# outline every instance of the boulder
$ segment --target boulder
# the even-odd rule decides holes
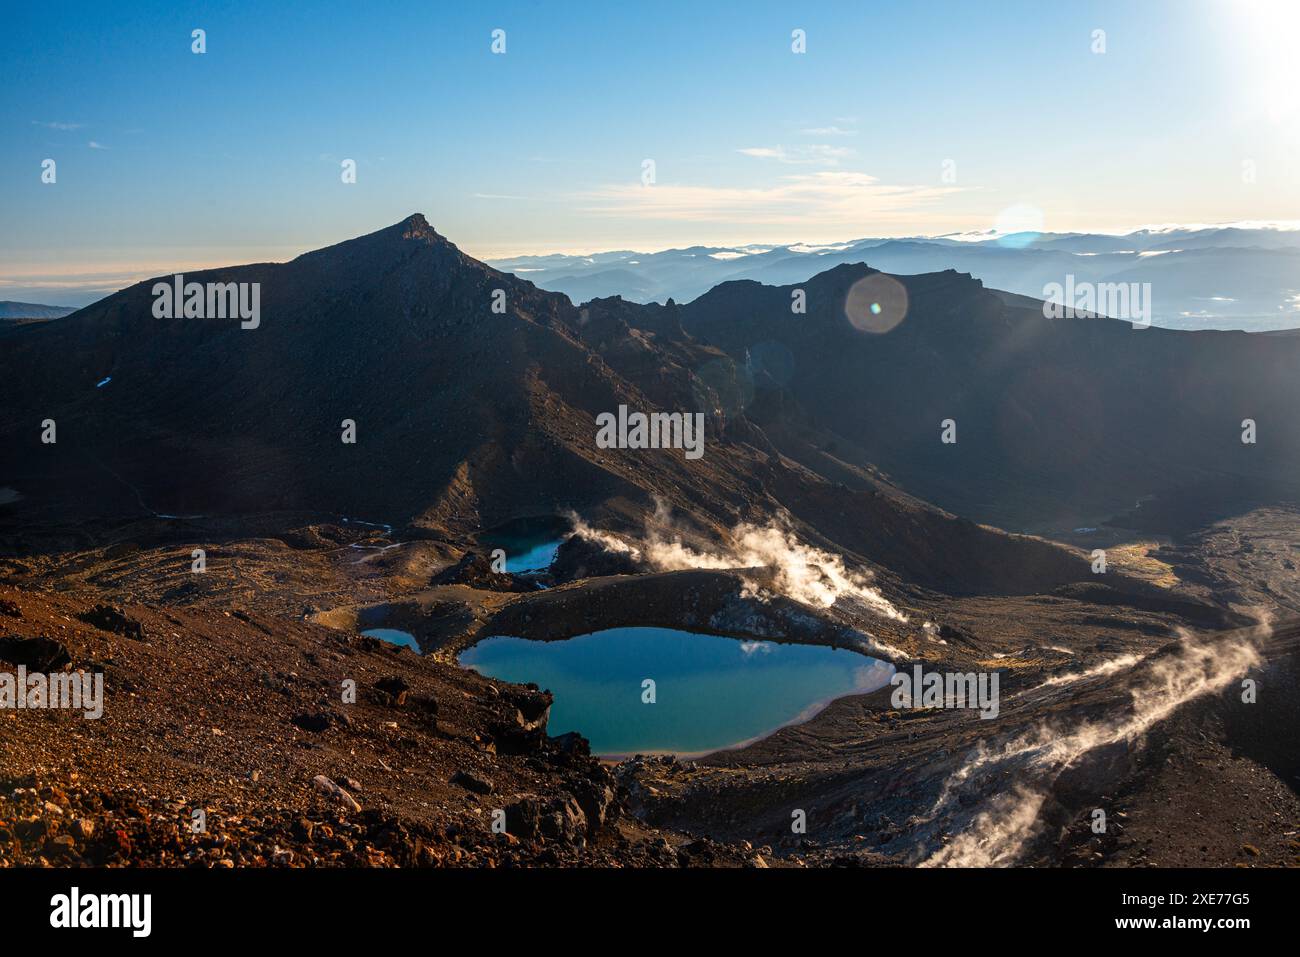
[[[521,839],[530,840],[542,839],[557,840],[580,845],[585,844],[588,827],[586,816],[577,800],[572,795],[561,795],[545,799],[535,795],[526,795],[505,808],[507,832]]]
[[[607,823],[612,823],[618,816],[618,808],[615,789],[610,782],[596,780],[582,783],[574,789],[575,797],[583,811],[588,823],[590,833],[594,835],[596,831]]]
[[[331,718],[329,714],[324,712],[301,713],[291,717],[291,723],[303,730],[314,733],[319,733],[328,729],[331,723]]]
[[[465,770],[459,770],[451,777],[450,782],[474,793],[485,795],[491,794],[495,788],[492,781],[486,778]]]
[[[539,750],[547,740],[546,727],[553,698],[549,692],[531,691],[526,689],[501,696],[498,716],[489,726],[489,730],[499,754],[528,754]]]
[[[388,703],[393,706],[400,707],[405,706],[410,688],[409,683],[399,676],[389,676],[375,682],[375,688],[385,696]]]
[[[353,798],[351,794],[323,773],[313,778],[313,785],[317,793],[332,799],[349,811],[358,812],[362,810],[358,802]]]
[[[82,621],[104,631],[141,641],[145,640],[145,633],[142,625],[137,621],[129,617],[121,607],[103,603],[94,605],[89,611],[76,616]]]
[[[47,672],[61,670],[73,660],[67,647],[54,639],[42,636],[31,638],[19,636],[0,636],[0,659],[16,665],[22,665],[30,670]]]

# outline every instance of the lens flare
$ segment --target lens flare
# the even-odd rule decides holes
[[[855,282],[847,294],[844,307],[846,317],[853,326],[860,331],[875,334],[888,333],[903,321],[908,311],[908,295],[905,287],[894,277],[881,273],[874,273]]]

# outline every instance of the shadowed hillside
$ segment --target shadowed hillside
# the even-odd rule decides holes
[[[906,290],[906,314],[890,332],[862,332],[845,315],[849,289],[875,271],[862,264],[838,266],[797,287],[771,287],[748,281],[723,284],[681,309],[681,323],[697,340],[719,346],[748,370],[742,392],[747,416],[786,454],[801,461],[878,466],[909,491],[964,516],[1013,528],[1095,524],[1148,496],[1191,495],[1210,488],[1215,507],[1229,506],[1237,497],[1288,498],[1295,494],[1300,439],[1289,424],[1300,398],[1300,338],[1232,332],[1177,332],[1106,319],[1046,319],[1039,307],[990,291],[969,277],[952,271],[887,281]],[[806,290],[807,315],[791,314],[792,291]],[[1242,444],[1242,420],[1257,423],[1257,444]],[[940,442],[945,419],[956,420],[956,443]]]
[[[960,591],[1050,587],[1088,575],[1084,561],[1045,542],[1012,538],[949,516],[877,480],[849,487],[834,470],[783,458],[736,400],[747,373],[725,353],[685,335],[674,307],[636,307],[616,300],[577,309],[564,297],[487,267],[462,254],[418,215],[386,229],[278,264],[260,264],[188,274],[186,282],[260,283],[260,321],[247,330],[232,318],[154,318],[151,279],[54,323],[11,338],[14,374],[0,385],[0,429],[14,455],[3,480],[23,494],[23,517],[252,514],[294,509],[457,535],[528,516],[575,511],[631,526],[663,504],[711,536],[745,521],[765,524],[788,511],[807,537],[819,536],[918,583]],[[622,405],[634,410],[699,411],[706,415],[707,451],[695,461],[678,451],[597,448],[595,418]],[[57,423],[57,443],[40,441],[46,418]],[[342,442],[343,421],[356,422],[356,444]],[[492,312],[495,290],[504,291],[505,312]]]

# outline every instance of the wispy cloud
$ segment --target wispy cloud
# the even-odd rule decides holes
[[[297,248],[258,246],[238,248],[215,247],[207,259],[175,259],[164,256],[127,262],[70,263],[55,265],[39,262],[6,262],[0,270],[0,298],[12,298],[10,290],[33,289],[110,293],[148,279],[248,262],[284,261],[303,251]]]
[[[828,126],[808,128],[801,130],[802,135],[819,136],[850,136],[857,135],[857,130],[835,125]]]
[[[854,151],[846,147],[839,147],[826,144],[808,144],[788,148],[780,145],[772,147],[754,147],[738,149],[739,153],[756,158],[773,159],[783,163],[794,164],[838,165],[840,161],[853,155]]]
[[[828,170],[786,176],[773,185],[757,187],[617,184],[596,189],[578,197],[588,203],[584,211],[602,215],[672,221],[723,222],[748,225],[786,224],[791,225],[861,226],[936,203],[946,195],[960,191],[960,187],[927,185],[894,185],[882,183],[876,177],[860,172]]]
[[[83,128],[85,124],[77,123],[71,123],[51,121],[32,121],[32,125],[54,130],[65,131],[73,131]]]
[[[88,142],[89,149],[102,150],[106,150],[110,148],[94,140]]]
[[[123,265],[107,270],[85,270],[75,266],[62,270],[21,272],[0,277],[0,290],[20,288],[39,288],[56,290],[113,292],[149,278],[189,269],[210,268],[210,264],[189,263],[185,264],[158,264],[140,269]]]

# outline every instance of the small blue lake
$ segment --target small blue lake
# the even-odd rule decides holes
[[[884,686],[894,667],[844,649],[742,640],[661,628],[631,627],[606,630],[561,641],[546,642],[492,636],[462,653],[459,663],[492,677],[519,683],[533,682],[555,694],[548,730],[552,736],[576,730],[589,739],[594,753],[609,756],[662,752],[697,754],[745,743],[808,717],[835,698]],[[644,703],[644,679],[654,680],[655,703]]]
[[[377,638],[393,644],[408,647],[414,650],[417,654],[421,653],[418,643],[412,634],[401,630],[386,628],[376,628],[363,631],[363,635]]]
[[[523,541],[504,546],[506,553],[506,570],[511,573],[519,573],[533,571],[544,571],[549,567],[564,539],[550,539],[539,542],[535,541]]]

